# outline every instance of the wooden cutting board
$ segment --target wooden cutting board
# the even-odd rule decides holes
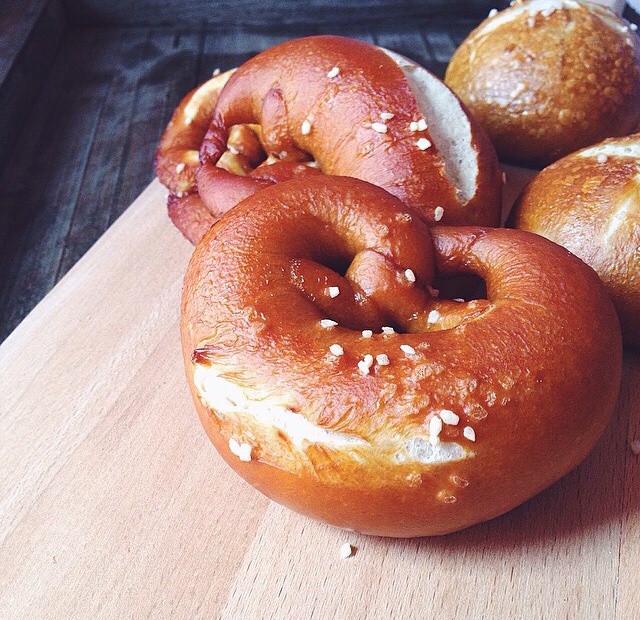
[[[629,449],[630,439],[640,438],[640,355],[627,353],[621,394],[615,419],[587,461],[555,486],[505,516],[457,534],[432,539],[396,540],[367,537],[321,525],[266,500],[230,471],[210,446],[192,407],[181,369],[177,321],[181,280],[191,249],[165,217],[163,188],[155,181],[0,347],[0,619],[138,618],[317,619],[404,618],[587,618],[640,618],[640,458]],[[357,549],[353,557],[341,560],[338,549],[347,541]]]

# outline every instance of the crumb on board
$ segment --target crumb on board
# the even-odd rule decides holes
[[[349,543],[344,543],[340,548],[339,552],[342,559],[345,559],[354,555],[356,550],[354,546]]]

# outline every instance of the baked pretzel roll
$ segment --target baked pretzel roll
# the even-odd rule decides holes
[[[565,157],[540,172],[525,189],[514,208],[511,223],[518,228],[538,233],[565,247],[592,267],[601,278],[618,312],[625,344],[640,348],[640,133],[628,137],[613,138]]]
[[[351,178],[323,176],[278,184],[258,192],[224,215],[197,246],[184,281],[181,324],[185,369],[201,422],[220,454],[243,478],[270,497],[302,513],[339,526],[371,534],[401,537],[443,534],[498,516],[552,483],[584,459],[608,421],[615,404],[621,373],[620,331],[614,309],[596,274],[571,253],[539,236],[520,231],[471,227],[434,227],[431,232],[405,205],[382,189]],[[487,299],[460,301],[436,298],[428,285],[451,274],[471,272],[486,282]]]
[[[213,224],[216,219],[209,213],[197,192],[180,196],[170,193],[167,199],[167,211],[171,220],[187,240],[196,245]]]
[[[179,197],[196,191],[196,173],[199,163],[198,151],[209,125],[220,92],[235,70],[232,70],[216,75],[185,95],[174,111],[170,120],[161,137],[155,155],[154,164],[155,172],[162,184],[169,189],[171,193]],[[260,144],[259,139],[251,128],[246,126],[232,127],[221,158],[220,165],[238,174],[247,173],[266,158]]]
[[[502,12],[492,12],[463,42],[451,57],[444,80],[465,103],[490,136],[501,160],[533,167],[541,167],[573,151],[612,136],[622,136],[637,130],[640,125],[640,41],[628,23],[603,6],[571,0],[532,0],[516,3]]]
[[[230,70],[215,76],[185,95],[176,108],[160,139],[155,155],[154,164],[155,172],[162,184],[169,189],[168,206],[169,215],[173,222],[192,243],[196,243],[215,220],[198,197],[196,182],[196,172],[199,165],[199,149],[212,117],[214,108],[220,92],[234,70]],[[247,174],[267,158],[254,128],[244,125],[231,128],[225,149],[217,165],[237,175]]]
[[[202,166],[198,174],[198,188],[211,213],[220,214],[265,184],[249,178],[222,171],[215,166],[226,147],[230,128],[239,124],[261,125],[263,145],[271,159],[292,162],[313,161],[323,173],[355,177],[377,184],[399,198],[429,223],[498,225],[500,215],[501,179],[494,150],[485,134],[450,90],[431,73],[399,55],[361,41],[335,36],[315,36],[283,42],[262,52],[239,67],[220,94],[211,125],[200,150]]]

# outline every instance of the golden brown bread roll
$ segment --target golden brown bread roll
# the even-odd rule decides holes
[[[464,102],[489,134],[501,160],[533,167],[541,167],[573,151],[612,136],[626,135],[640,128],[640,40],[629,24],[603,6],[570,0],[532,0],[518,3],[484,20],[463,42],[452,56],[444,80]]]
[[[182,341],[186,373],[200,420],[220,454],[242,477],[271,498],[305,514],[339,526],[371,534],[402,537],[447,533],[502,514],[549,485],[582,460],[600,435],[615,405],[621,370],[620,332],[614,309],[596,274],[573,254],[537,235],[516,230],[469,227],[436,227],[431,230],[399,200],[378,187],[351,178],[320,176],[276,184],[253,195],[222,216],[197,246],[185,277],[181,316]],[[430,284],[458,273],[473,273],[485,280],[488,298],[463,301],[436,298]]]
[[[556,162],[539,173],[526,188],[514,208],[510,221],[518,228],[538,233],[565,247],[586,262],[598,273],[613,301],[619,315],[625,344],[640,347],[640,133],[628,137],[614,138],[572,154]]]

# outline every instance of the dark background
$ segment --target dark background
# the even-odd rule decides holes
[[[395,50],[409,56],[441,76],[453,49],[492,8],[503,8],[508,3],[458,0],[404,1],[362,0],[263,1],[239,0],[167,0],[0,0],[0,342],[86,251],[153,178],[152,159],[157,140],[176,103],[188,89],[209,77],[214,68],[227,69],[282,39],[318,33],[334,33],[360,38]]]

